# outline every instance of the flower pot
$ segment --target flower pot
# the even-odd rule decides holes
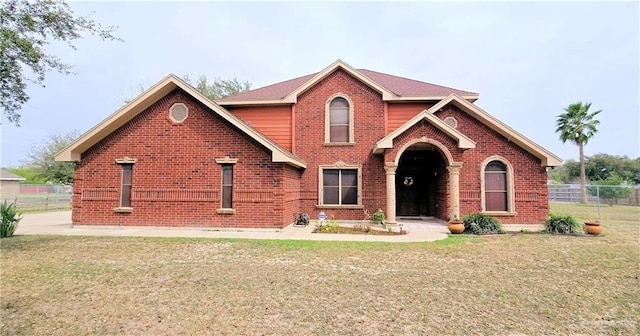
[[[588,222],[584,222],[585,226],[585,230],[588,234],[595,235],[599,235],[602,231],[602,227],[600,222],[594,221],[586,221]]]
[[[464,230],[464,226],[463,222],[457,221],[449,221],[448,223],[448,227],[449,231],[453,234],[459,234],[463,232]]]

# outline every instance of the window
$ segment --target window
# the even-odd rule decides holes
[[[132,194],[132,170],[133,166],[137,159],[126,157],[115,160],[116,164],[120,165],[122,171],[121,176],[121,184],[120,205],[114,209],[115,212],[130,213],[133,209],[131,204]]]
[[[125,163],[121,165],[122,167],[122,176],[121,191],[120,208],[130,208],[131,206],[132,177],[132,171],[133,163]]]
[[[323,171],[323,204],[328,205],[353,205],[357,204],[357,170],[351,170],[327,169]]]
[[[507,174],[506,167],[502,162],[496,161],[492,161],[485,167],[485,193],[486,211],[508,211],[507,200]]]
[[[188,109],[186,105],[182,103],[175,103],[177,104],[173,104],[169,111],[169,115],[171,120],[175,123],[182,123],[187,118],[188,114]]]
[[[348,166],[343,162],[339,162],[334,165],[324,166],[320,166],[319,181],[319,206],[338,207],[359,207],[361,204],[361,189],[362,183],[361,170],[361,166]]]
[[[513,168],[509,162],[500,156],[493,156],[486,159],[481,166],[481,208],[483,212],[487,212],[499,215],[516,215],[515,211],[514,192],[515,194],[514,183]]]
[[[325,139],[325,143],[336,144],[350,144],[354,142],[353,127],[353,107],[348,97],[341,95],[335,95],[327,101],[326,113],[325,117],[326,121]]]
[[[223,164],[222,167],[222,209],[233,209],[232,203],[233,187],[233,165],[229,164]]]

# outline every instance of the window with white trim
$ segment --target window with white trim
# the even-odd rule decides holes
[[[362,179],[360,166],[349,166],[340,161],[337,165],[325,166],[321,166],[319,176],[319,205],[324,206],[359,206],[361,203],[361,193]]]
[[[117,212],[130,212],[132,207],[131,203],[132,195],[133,165],[138,160],[127,157],[122,158],[114,160],[121,168],[121,189],[119,205],[115,210]]]
[[[222,202],[221,207],[224,209],[233,209],[233,164],[223,164],[222,167],[222,198],[221,196]]]
[[[132,179],[132,170],[133,164],[122,164],[122,177],[121,192],[120,207],[131,207],[131,201]]]
[[[334,144],[349,144],[354,143],[353,116],[353,104],[347,96],[340,94],[336,94],[330,98],[327,102],[325,114],[325,143]]]
[[[513,169],[510,163],[505,159],[499,156],[493,156],[488,158],[482,163],[481,178],[481,203],[482,211],[485,212],[500,214],[515,214],[514,191],[514,184]]]
[[[505,164],[499,161],[491,161],[485,168],[485,211],[508,211],[508,204],[507,200],[508,196],[507,181],[507,170]]]

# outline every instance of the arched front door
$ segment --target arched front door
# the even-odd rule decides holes
[[[418,143],[405,149],[400,158],[396,172],[395,186],[396,192],[396,216],[446,217],[445,211],[447,183],[447,175],[445,159],[430,143]]]

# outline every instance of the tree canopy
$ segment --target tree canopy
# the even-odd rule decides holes
[[[8,121],[19,125],[21,115],[18,111],[30,99],[26,91],[28,81],[44,86],[45,75],[52,70],[65,74],[71,73],[72,66],[63,62],[60,58],[47,52],[46,47],[52,40],[65,42],[70,48],[75,49],[74,41],[82,37],[81,33],[86,32],[100,37],[104,40],[121,40],[112,33],[117,29],[112,26],[104,27],[88,17],[76,15],[64,1],[58,0],[3,0],[0,5],[0,105]]]
[[[75,164],[71,162],[55,162],[55,154],[70,144],[79,137],[80,133],[76,129],[66,133],[50,134],[46,139],[39,143],[34,144],[24,165],[31,168],[35,171],[35,178],[48,182],[54,183],[71,184],[73,179]]]
[[[585,187],[586,183],[586,177],[584,161],[584,147],[588,142],[597,132],[597,127],[600,122],[595,118],[602,110],[590,112],[591,103],[576,102],[565,108],[565,113],[558,115],[556,122],[556,133],[560,135],[560,139],[564,144],[568,141],[578,145],[579,149],[580,174],[581,192],[581,203],[587,203],[586,191]]]
[[[246,91],[250,90],[251,86],[251,82],[234,77],[230,79],[215,78],[210,82],[205,75],[200,75],[196,83],[194,83],[189,74],[180,77],[186,82],[208,98],[212,100],[215,100],[230,96]],[[146,90],[145,86],[138,83],[137,88],[139,94]],[[133,99],[125,99],[125,103],[129,102]]]
[[[640,184],[640,157],[633,159],[626,156],[619,156],[602,153],[598,153],[591,156],[585,156],[585,168],[586,176],[589,181],[595,181],[605,179],[612,174],[615,174],[624,180],[632,184]],[[560,183],[571,183],[579,181],[580,173],[579,162],[572,160],[568,160],[560,167],[550,170],[549,178]]]

